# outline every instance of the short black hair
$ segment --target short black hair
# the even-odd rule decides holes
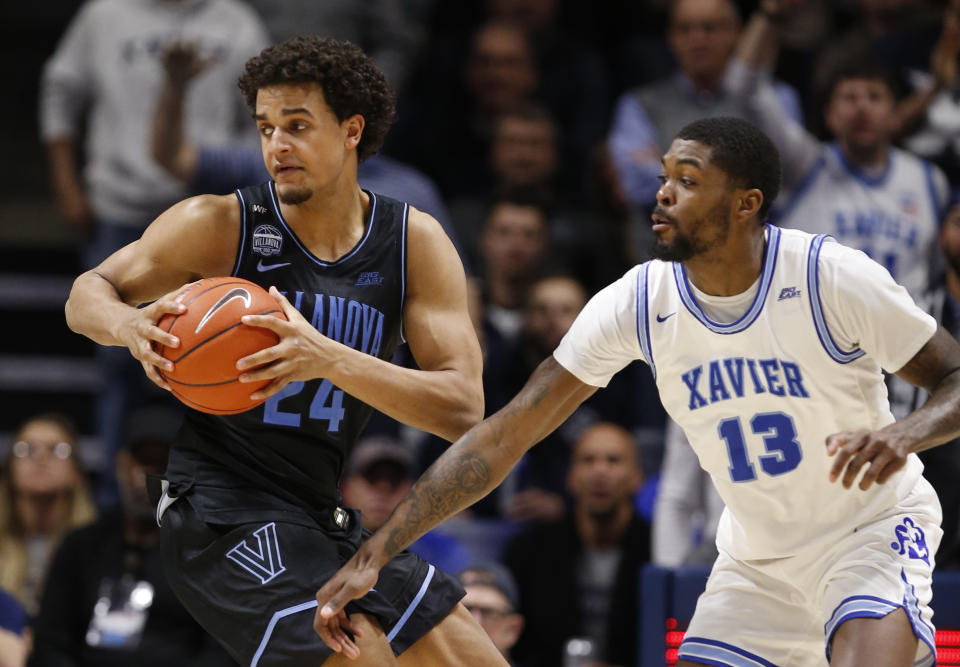
[[[763,202],[758,212],[759,221],[764,222],[780,189],[781,171],[779,152],[767,135],[750,123],[742,119],[733,117],[711,117],[694,121],[680,130],[675,138],[694,141],[711,148],[710,161],[724,171],[736,186],[759,189],[763,195]]]
[[[484,217],[485,225],[495,209],[502,205],[511,205],[516,207],[536,209],[540,213],[544,226],[546,227],[552,214],[551,206],[541,189],[534,185],[519,185],[495,192],[488,198]]]
[[[239,87],[249,108],[254,111],[258,89],[272,85],[313,83],[321,87],[325,100],[338,120],[342,121],[355,114],[363,116],[365,124],[357,149],[359,162],[377,153],[396,114],[396,96],[384,75],[366,53],[353,43],[336,39],[298,36],[267,48],[247,61],[238,82]]]
[[[891,69],[871,55],[858,54],[841,60],[830,68],[823,91],[823,100],[825,104],[829,104],[839,84],[845,81],[856,79],[862,79],[882,82],[888,89],[895,99],[903,93],[902,86]]]

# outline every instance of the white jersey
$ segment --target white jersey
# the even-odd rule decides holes
[[[906,466],[887,482],[864,491],[827,480],[833,459],[826,454],[825,439],[837,431],[880,428],[892,422],[881,367],[894,372],[914,356],[935,332],[936,321],[921,310],[883,268],[860,253],[824,237],[768,226],[766,255],[756,294],[744,315],[727,325],[709,319],[696,299],[681,264],[653,260],[635,268],[596,295],[582,311],[554,354],[558,362],[585,383],[600,387],[632,359],[645,359],[654,373],[664,408],[682,428],[727,506],[718,529],[718,546],[740,560],[789,556],[822,540],[831,540],[891,508],[914,488],[923,467],[912,453]]]
[[[946,197],[946,185],[942,174],[929,163],[898,149],[890,148],[886,171],[872,179],[848,163],[836,145],[830,143],[822,151],[821,156],[788,198],[784,207],[777,215],[779,225],[816,234],[830,234],[841,243],[861,250],[886,268],[916,299],[928,288],[931,261],[934,257],[940,218]]]

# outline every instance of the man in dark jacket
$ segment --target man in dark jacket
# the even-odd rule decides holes
[[[169,667],[177,664],[198,667],[226,667],[234,664],[224,650],[188,615],[165,580],[157,544],[158,532],[155,511],[148,498],[145,485],[145,474],[162,474],[169,452],[170,440],[157,430],[141,429],[141,433],[132,435],[116,457],[116,473],[122,501],[121,511],[106,514],[92,524],[68,534],[54,556],[34,630],[34,649],[28,667]]]
[[[593,662],[629,666],[636,664],[637,600],[639,570],[650,558],[650,526],[635,513],[633,499],[643,480],[632,436],[621,427],[610,423],[598,423],[586,430],[574,446],[567,485],[574,502],[573,515],[555,523],[536,524],[518,535],[508,546],[505,560],[520,585],[521,611],[526,618],[526,628],[513,654],[527,667],[560,665],[566,645],[575,653],[588,652]]]

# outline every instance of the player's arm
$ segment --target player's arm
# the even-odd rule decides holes
[[[466,282],[462,266],[452,244],[438,223],[427,214],[411,209],[409,215],[406,295],[403,316],[404,332],[420,369],[404,368],[351,348],[322,335],[273,287],[270,291],[280,303],[289,321],[267,316],[244,315],[244,323],[271,329],[281,337],[281,343],[240,360],[237,367],[243,370],[270,364],[239,376],[242,383],[270,379],[271,383],[251,396],[258,398],[270,396],[292,381],[325,377],[338,387],[396,420],[454,441],[483,416],[482,359],[478,341],[467,311]]]
[[[353,658],[360,654],[343,630],[351,628],[342,611],[347,602],[364,595],[376,583],[379,571],[385,563],[420,536],[447,518],[476,502],[497,486],[526,451],[560,425],[597,388],[580,381],[551,356],[540,364],[518,395],[505,407],[473,428],[447,450],[420,478],[389,519],[317,593],[318,609],[314,626],[327,645]]]
[[[830,436],[827,440],[828,453],[837,457],[830,471],[830,481],[836,481],[841,475],[844,486],[849,488],[864,465],[869,462],[869,467],[858,486],[865,491],[873,482],[882,483],[904,466],[908,455],[952,440],[960,436],[960,344],[942,327],[938,327],[931,339],[896,374],[901,378],[926,390],[931,395],[924,405],[901,420],[877,431],[844,432]]]
[[[231,272],[239,239],[240,213],[235,197],[206,195],[185,200],[168,209],[149,226],[140,239],[118,250],[96,267],[82,274],[75,280],[65,307],[66,320],[71,329],[103,345],[119,345],[128,347],[135,358],[141,361],[149,378],[161,386],[166,386],[153,367],[170,368],[168,363],[152,351],[151,340],[174,348],[178,343],[175,338],[154,325],[163,314],[182,312],[182,306],[175,301],[175,291],[186,283],[210,275],[226,275]],[[137,306],[151,301],[155,302],[143,309]]]

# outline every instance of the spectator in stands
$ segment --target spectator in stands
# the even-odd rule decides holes
[[[633,499],[643,480],[633,439],[627,431],[612,423],[597,423],[585,431],[574,447],[567,484],[575,502],[572,516],[561,521],[534,525],[514,538],[508,547],[505,561],[519,583],[520,607],[527,624],[515,651],[516,658],[527,667],[560,665],[565,641],[573,637],[588,637],[596,646],[596,660],[617,665],[636,665],[636,638],[638,625],[637,596],[640,567],[650,559],[649,526],[635,514]]]
[[[86,268],[95,266],[112,252],[137,239],[150,221],[186,194],[184,186],[157,166],[149,155],[150,121],[163,75],[160,54],[172,35],[194,45],[208,64],[186,106],[187,131],[211,144],[233,143],[245,137],[252,141],[248,113],[236,88],[236,78],[245,61],[268,43],[266,32],[252,9],[237,0],[149,0],[133,3],[122,0],[97,0],[82,5],[45,67],[41,83],[40,114],[41,134],[48,153],[52,187],[61,215],[68,224],[90,235],[83,257]],[[132,406],[137,405],[143,384],[141,367],[119,348],[97,348],[104,378],[97,408],[97,423],[105,460],[112,460],[120,443],[122,422]],[[97,502],[106,507],[118,502],[116,482],[106,474],[97,488]],[[87,161],[81,173],[78,146],[85,117],[87,121],[83,153]]]
[[[27,637],[27,619],[25,610],[16,598],[0,588],[0,667],[24,667],[29,645]]]
[[[474,616],[489,636],[496,647],[512,667],[518,667],[518,663],[512,660],[511,649],[516,643],[524,627],[524,617],[518,612],[519,604],[517,585],[509,570],[497,563],[491,561],[474,563],[461,570],[458,577],[465,590],[464,605]]]
[[[855,60],[837,67],[824,112],[825,123],[836,141],[823,144],[781,111],[767,75],[776,57],[777,30],[792,0],[764,0],[761,11],[755,13],[742,37],[728,83],[749,107],[749,116],[778,146],[783,167],[784,204],[777,209],[776,218],[781,226],[801,229],[810,233],[831,233],[839,242],[860,249],[887,268],[896,281],[917,298],[928,288],[930,264],[935,256],[936,233],[948,194],[947,182],[941,171],[924,161],[891,145],[900,124],[893,89],[885,69],[872,60]]]
[[[399,105],[398,135],[392,137],[397,155],[421,167],[438,182],[445,197],[449,199],[469,195],[483,195],[490,192],[492,185],[485,156],[489,155],[494,123],[502,113],[534,98],[540,82],[540,74],[531,42],[522,29],[510,23],[493,21],[477,26],[466,41],[469,46],[462,68],[452,73],[453,79],[432,79],[415,107]]]
[[[298,35],[315,35],[351,41],[368,53],[396,90],[401,90],[409,76],[412,63],[420,38],[417,27],[409,21],[403,0],[365,0],[362,4],[350,0],[325,0],[321,2],[304,2],[300,0],[247,0],[262,18],[274,45]]]
[[[582,26],[566,27],[562,21],[561,12],[563,3],[553,0],[486,0],[484,4],[488,20],[510,23],[522,29],[532,46],[539,75],[537,98],[548,108],[562,130],[558,137],[559,154],[563,156],[559,163],[559,182],[570,199],[579,202],[584,183],[582,168],[596,145],[603,140],[610,112],[610,72],[601,55],[585,38]]]
[[[733,0],[677,0],[670,4],[668,35],[670,47],[678,64],[677,72],[652,83],[627,92],[617,102],[609,138],[611,154],[624,191],[632,206],[652,207],[659,186],[660,160],[678,130],[690,122],[706,116],[744,116],[744,110],[740,99],[727,93],[723,85],[728,62],[736,45],[740,27],[740,16]],[[799,122],[801,110],[795,91],[784,84],[777,84],[775,88],[779,111]]]
[[[410,489],[415,479],[416,463],[413,453],[398,441],[381,435],[366,436],[356,444],[350,456],[341,488],[345,504],[360,511],[362,525],[366,530],[375,531],[385,522],[399,502]],[[411,545],[410,550],[445,571],[456,572],[471,560],[468,551],[453,538],[437,530],[429,532]]]
[[[524,189],[546,206],[554,204],[559,195],[555,180],[559,159],[556,124],[546,108],[533,102],[522,102],[519,106],[506,110],[493,122],[492,139],[488,156],[490,187],[487,191],[461,196],[449,202],[458,238],[462,239],[471,265],[478,266],[480,262],[478,245],[485,217],[488,211],[491,194],[495,197]]]
[[[36,612],[50,559],[65,531],[93,521],[95,512],[76,450],[76,432],[71,422],[61,415],[49,413],[31,417],[17,428],[0,480],[0,587],[12,592],[20,601],[32,617]]]
[[[927,64],[931,45],[936,41],[941,17],[936,7],[938,3],[925,0],[857,0],[844,4],[834,2],[835,22],[839,29],[823,47],[812,62],[812,77],[810,89],[813,100],[822,104],[823,98],[834,79],[836,66],[849,61],[875,59],[897,75],[902,74],[904,69],[922,67]],[[788,19],[792,23],[798,8],[802,10],[811,0],[793,0]],[[816,131],[822,127],[815,116],[810,119]],[[781,15],[775,7],[769,14],[776,19]],[[789,32],[796,32],[791,24]]]
[[[671,420],[667,420],[664,458],[661,470],[652,525],[652,560],[657,565],[673,568],[683,566],[711,566],[719,553],[715,543],[717,527],[724,505],[709,475],[701,468],[696,455],[680,427]]]
[[[487,327],[511,344],[518,339],[522,326],[522,308],[532,283],[541,276],[548,253],[547,211],[530,192],[516,191],[497,197],[488,209],[479,245],[483,262],[483,300]]]
[[[167,584],[158,547],[159,532],[155,508],[147,495],[146,476],[163,474],[169,452],[168,427],[134,423],[130,439],[115,457],[115,470],[121,493],[122,505],[94,522],[67,535],[56,553],[50,569],[40,611],[34,626],[34,649],[28,663],[29,667],[167,667],[178,664],[199,667],[225,667],[234,663],[225,651],[190,617]]]
[[[919,453],[925,465],[924,475],[937,491],[943,513],[942,527],[943,535],[936,557],[938,569],[960,569],[960,486],[957,482],[960,478],[960,439],[953,442]],[[955,199],[939,232],[939,245],[946,261],[946,268],[944,272],[919,302],[954,337],[960,336],[960,199]],[[890,384],[891,404],[898,418],[921,406],[927,399],[927,393],[893,376]]]

